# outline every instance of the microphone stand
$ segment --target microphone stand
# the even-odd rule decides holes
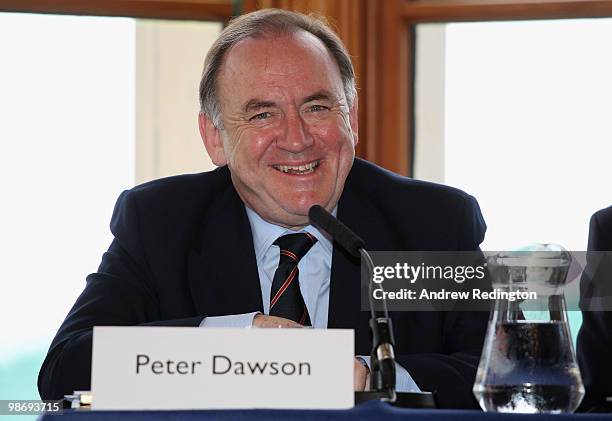
[[[368,279],[368,295],[371,317],[369,323],[372,335],[371,372],[371,386],[374,391],[360,392],[355,392],[355,404],[373,400],[387,402],[394,406],[404,408],[436,408],[437,406],[434,393],[428,392],[396,392],[395,388],[396,378],[393,329],[391,320],[389,316],[386,300],[382,300],[382,311],[377,311],[373,297],[374,286],[373,279],[374,266],[370,254],[361,246],[359,252],[366,266]],[[378,288],[384,291],[380,283]]]
[[[371,369],[371,383],[374,391],[364,392],[355,392],[355,403],[360,403],[371,400],[379,400],[390,403],[395,406],[406,408],[433,408],[437,407],[434,394],[429,392],[409,392],[397,393],[395,389],[396,378],[393,331],[391,320],[388,314],[386,299],[383,298],[383,312],[377,312],[373,297],[374,285],[373,279],[374,267],[371,257],[365,249],[365,242],[335,217],[322,207],[314,204],[309,210],[310,221],[324,230],[344,249],[356,258],[361,257],[366,266],[368,274],[368,289],[371,318],[369,323],[372,334]],[[382,284],[378,287],[382,290]]]
[[[396,379],[395,362],[393,329],[391,320],[388,315],[386,300],[382,302],[383,307],[382,314],[378,316],[374,306],[373,293],[374,289],[372,279],[374,266],[371,258],[369,254],[364,248],[360,248],[359,251],[363,261],[366,265],[368,276],[369,307],[370,307],[371,316],[369,324],[372,334],[371,371],[371,384],[373,389],[380,392],[385,392],[389,395],[380,399],[393,403],[397,400],[395,388]]]

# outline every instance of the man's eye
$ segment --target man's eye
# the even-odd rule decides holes
[[[329,108],[325,106],[316,104],[318,105],[311,105],[308,110],[311,112],[318,112],[328,110]]]
[[[261,120],[266,119],[271,117],[271,113],[269,112],[263,112],[253,116],[249,119],[250,121],[257,120]]]

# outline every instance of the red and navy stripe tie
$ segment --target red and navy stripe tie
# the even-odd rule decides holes
[[[280,247],[280,254],[279,265],[274,275],[271,291],[270,308],[269,315],[281,317],[295,321],[305,326],[310,326],[311,322],[299,285],[299,273],[297,265],[300,260],[310,249],[315,244],[318,239],[309,233],[298,233],[294,234],[288,234],[278,238],[274,244]]]

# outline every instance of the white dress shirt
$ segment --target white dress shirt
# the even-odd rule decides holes
[[[333,244],[330,237],[310,224],[299,231],[293,231],[286,228],[271,224],[262,219],[256,212],[246,207],[247,214],[251,228],[263,302],[264,313],[269,314],[270,295],[274,274],[279,264],[280,248],[273,244],[278,238],[284,235],[298,232],[307,232],[315,236],[318,240],[298,263],[300,289],[310,317],[313,328],[327,328],[332,257],[333,253]],[[200,327],[223,327],[250,328],[257,312],[244,314],[230,315],[203,318]],[[397,391],[419,391],[418,387],[405,369],[396,363],[397,378],[396,385]],[[360,356],[367,363],[370,367],[370,356]],[[331,213],[336,214],[336,209]]]

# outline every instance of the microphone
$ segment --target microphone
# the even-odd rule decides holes
[[[383,308],[382,315],[378,315],[373,299],[374,284],[373,279],[373,263],[370,255],[365,249],[365,242],[345,225],[319,205],[314,205],[309,210],[309,217],[311,222],[327,232],[343,248],[355,257],[362,257],[367,267],[369,283],[369,305],[371,314],[370,327],[372,334],[372,349],[371,356],[372,378],[372,385],[377,392],[385,392],[390,397],[382,399],[391,402],[396,402],[395,384],[396,380],[393,330],[391,320],[388,315],[386,301],[383,300]],[[382,290],[382,284],[376,287]]]
[[[309,218],[311,222],[318,226],[331,235],[331,237],[347,251],[356,258],[361,258],[360,249],[365,249],[365,242],[353,232],[349,228],[319,205],[314,205],[309,210]]]

